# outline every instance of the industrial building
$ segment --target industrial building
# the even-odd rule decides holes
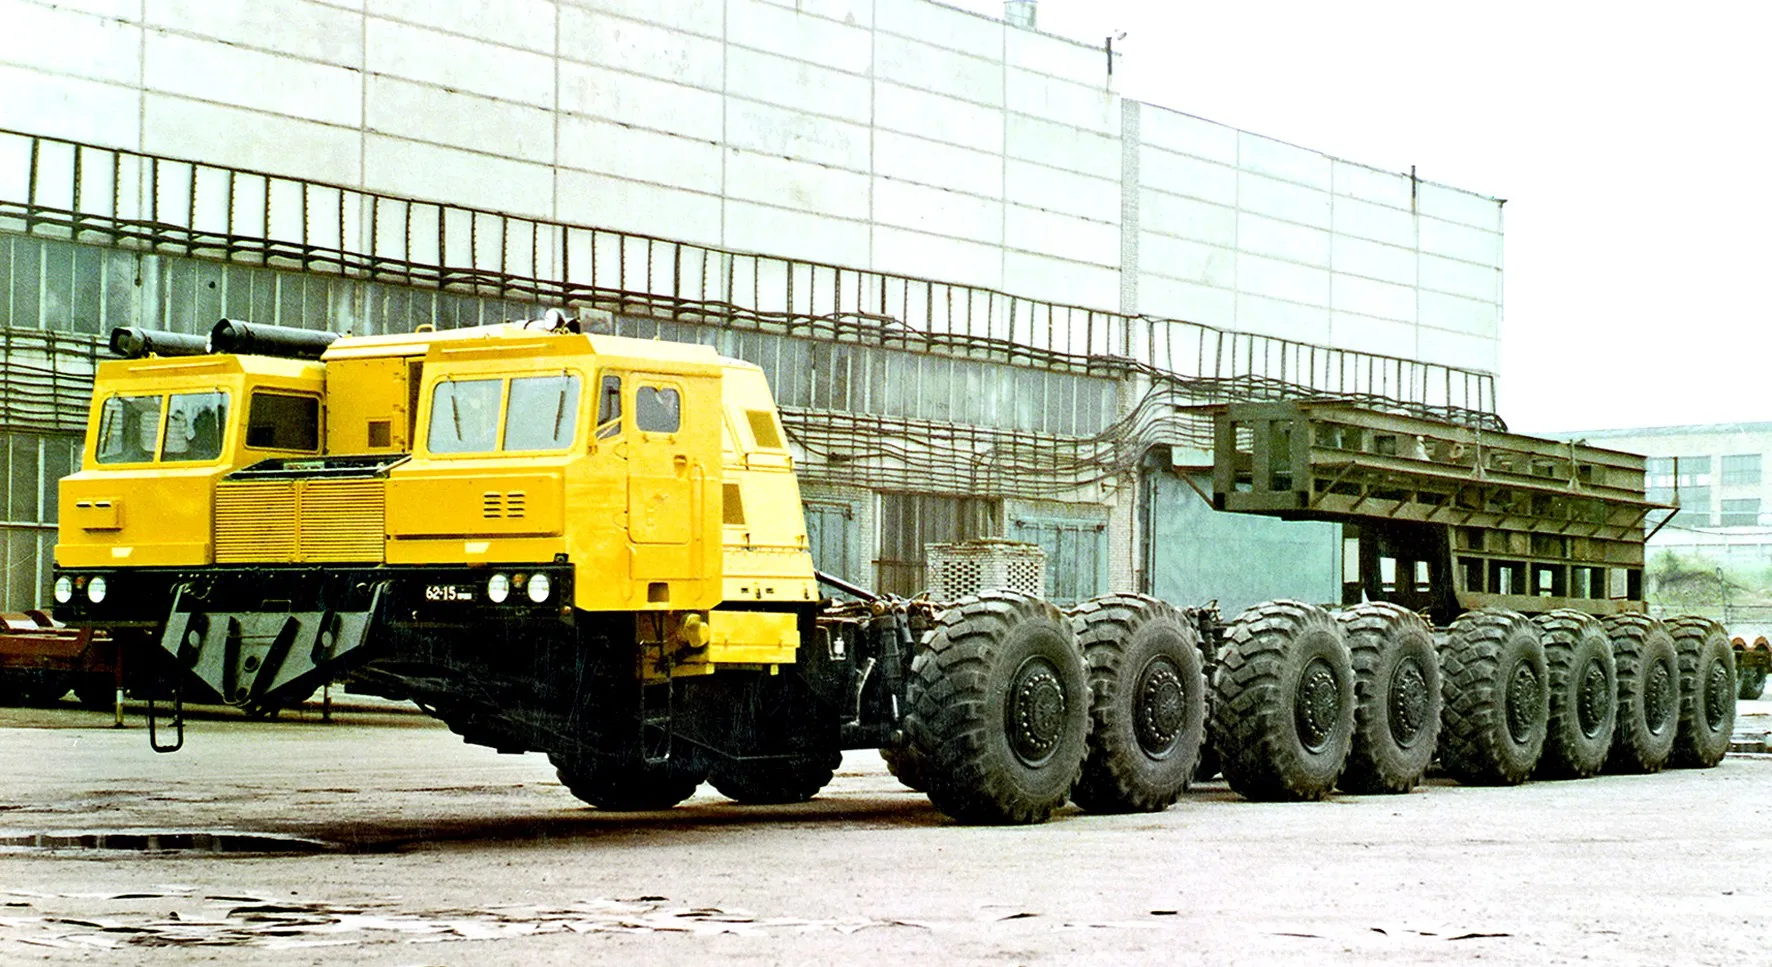
[[[220,317],[368,334],[529,318],[562,303],[603,331],[709,342],[768,371],[796,451],[820,567],[901,594],[923,587],[925,543],[996,534],[1040,543],[1049,552],[1048,596],[1065,603],[1117,588],[1234,607],[1277,595],[1336,601],[1343,576],[1338,528],[1212,513],[1195,491],[1211,440],[1185,406],[1266,395],[1335,394],[1479,422],[1492,421],[1501,299],[1502,203],[1487,197],[1355,163],[1118,95],[1102,49],[927,0],[265,0],[240,5],[173,0],[0,0],[0,364],[5,610],[43,600],[57,516],[55,479],[77,466],[93,367],[117,325],[204,332]]]

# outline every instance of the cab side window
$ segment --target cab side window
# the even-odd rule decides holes
[[[607,374],[602,377],[599,395],[596,436],[599,440],[619,436],[622,411],[622,383],[620,375]]]
[[[248,448],[313,452],[319,450],[319,398],[310,396],[254,391],[249,401],[245,444]]]
[[[637,389],[635,397],[635,424],[643,432],[676,433],[681,427],[681,400],[677,389],[665,387],[641,386]]]

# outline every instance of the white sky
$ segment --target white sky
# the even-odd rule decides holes
[[[1772,419],[1772,315],[1765,290],[1772,279],[1772,176],[1768,148],[1772,92],[1771,5],[1712,2],[1669,4],[1496,0],[1484,3],[1087,0],[1040,0],[1037,25],[1044,31],[1099,43],[1110,32],[1124,30],[1116,84],[1120,93],[1375,167],[1406,172],[1413,163],[1423,179],[1507,200],[1499,409],[1515,430],[1560,430]],[[990,0],[962,0],[957,4],[1001,16],[1003,6]]]

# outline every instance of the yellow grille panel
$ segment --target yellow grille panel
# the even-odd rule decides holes
[[[285,562],[295,560],[297,533],[297,513],[295,481],[219,483],[216,492],[215,533],[215,558],[217,563]]]
[[[385,495],[383,480],[298,480],[223,482],[216,488],[215,555],[217,563],[373,562],[383,560]]]

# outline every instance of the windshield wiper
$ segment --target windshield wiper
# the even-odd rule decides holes
[[[453,383],[449,383],[450,391],[449,397],[451,405],[452,421],[458,442],[463,441],[462,432],[457,395],[453,388]]]
[[[557,403],[557,407],[552,436],[554,441],[558,443],[561,426],[563,419],[566,398],[567,378],[563,376],[561,382]]]

